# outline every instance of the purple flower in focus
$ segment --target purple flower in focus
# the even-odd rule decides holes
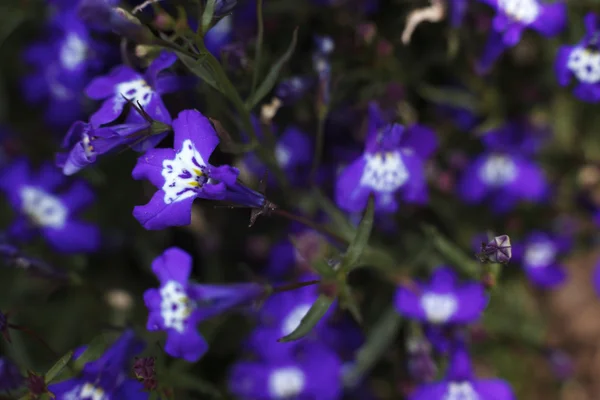
[[[158,278],[161,285],[159,289],[149,289],[144,294],[144,300],[149,312],[147,327],[149,331],[163,330],[167,332],[167,338],[165,350],[170,356],[182,358],[191,362],[197,361],[208,349],[208,345],[204,339],[197,331],[197,325],[201,321],[219,314],[231,308],[251,302],[264,294],[264,287],[255,283],[227,285],[206,285],[187,283],[192,267],[192,260],[191,256],[179,248],[174,247],[168,249],[160,256],[153,261],[152,270]]]
[[[588,13],[584,20],[586,33],[580,42],[573,46],[563,46],[559,49],[556,60],[555,67],[558,81],[560,85],[567,86],[571,81],[573,77],[576,79],[577,83],[573,91],[574,96],[586,102],[600,102],[600,27],[598,16],[593,13]]]
[[[401,286],[397,289],[394,302],[396,308],[401,315],[427,323],[434,324],[463,324],[472,322],[479,319],[487,304],[487,299],[483,285],[478,282],[459,284],[455,273],[451,267],[443,266],[436,269],[428,283],[421,282],[415,288]]]
[[[19,369],[12,361],[4,357],[0,357],[0,391],[11,391],[16,389],[22,386],[24,382],[24,378]]]
[[[545,4],[537,0],[480,0],[492,7],[497,11],[492,23],[492,28],[482,57],[477,66],[479,72],[486,72],[505,50],[516,45],[520,40],[523,32],[527,27],[537,31],[545,37],[549,37],[557,35],[565,28],[567,20],[567,9],[564,1],[560,1],[550,4]]]
[[[100,232],[96,226],[76,220],[77,215],[92,203],[94,196],[92,191],[84,181],[75,181],[65,190],[59,191],[60,187],[67,183],[66,179],[59,169],[49,164],[44,164],[36,175],[32,172],[28,161],[23,158],[14,162],[0,172],[0,189],[4,192],[13,208],[18,212],[18,217],[9,229],[9,235],[16,240],[30,240],[39,232],[55,250],[66,253],[85,252],[92,252],[100,248]]]
[[[342,394],[342,362],[333,351],[318,343],[306,343],[293,353],[280,358],[268,358],[255,361],[240,361],[233,365],[229,377],[229,389],[237,398],[247,400],[315,399],[324,400],[338,400]]]
[[[474,400],[478,399],[485,400],[489,399],[498,400],[514,400],[516,399],[509,385],[500,379],[478,379],[474,376],[469,356],[466,350],[461,346],[453,352],[444,380],[434,383],[422,385],[414,392],[410,395],[409,400]]]
[[[553,236],[544,232],[533,232],[524,239],[523,243],[515,246],[515,259],[520,261],[529,280],[535,285],[544,288],[554,288],[562,284],[566,278],[566,274],[562,265],[558,260],[558,254],[567,252],[571,246],[570,240],[566,238]]]
[[[458,191],[460,196],[466,203],[471,204],[482,203],[487,197],[491,199],[493,208],[497,212],[505,212],[513,208],[519,201],[540,202],[546,199],[548,194],[548,186],[542,169],[533,161],[529,159],[540,147],[545,137],[545,131],[541,133],[533,129],[529,124],[520,121],[506,124],[500,128],[486,133],[482,139],[486,150],[467,166],[458,184]]]
[[[121,336],[99,359],[87,363],[79,376],[54,384],[49,385],[48,390],[55,395],[57,400],[78,399],[119,399],[142,400],[148,399],[149,395],[143,391],[143,385],[139,382],[126,376],[134,356],[142,351],[145,343],[136,338],[132,330],[127,330]]]
[[[398,210],[398,204],[395,197],[400,192],[404,201],[411,203],[424,204],[428,199],[424,167],[425,160],[430,157],[437,147],[437,139],[434,132],[423,126],[416,125],[406,128],[398,124],[385,124],[378,108],[375,104],[371,104],[369,111],[369,125],[364,153],[341,172],[337,180],[335,197],[337,205],[349,212],[359,212],[365,209],[370,194],[375,194],[375,209],[382,212],[392,213]]]
[[[96,78],[88,85],[85,91],[88,97],[97,100],[105,99],[100,109],[90,117],[90,123],[94,128],[114,121],[120,116],[128,100],[139,106],[153,119],[166,124],[171,124],[171,117],[161,98],[162,94],[169,93],[180,89],[180,81],[172,75],[167,74],[159,75],[161,71],[171,66],[177,59],[176,55],[170,52],[164,51],[150,64],[144,76],[127,66],[119,66],[113,69],[109,75]],[[126,122],[142,122],[143,118],[137,113],[133,112],[128,115]],[[157,144],[165,135],[157,135],[149,144],[149,148]]]
[[[147,179],[159,189],[147,205],[134,207],[133,216],[147,229],[152,230],[163,229],[170,226],[182,226],[190,224],[192,203],[197,198],[225,201],[234,204],[254,208],[262,208],[266,201],[263,195],[246,187],[236,180],[240,170],[226,165],[218,167],[210,165],[208,161],[219,142],[218,136],[207,118],[195,110],[184,110],[173,123],[174,137],[174,149],[164,148],[150,150],[140,157],[132,173],[134,179]]]

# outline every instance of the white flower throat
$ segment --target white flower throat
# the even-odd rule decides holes
[[[108,396],[102,388],[93,384],[88,382],[82,385],[76,387],[72,390],[64,394],[62,398],[64,400],[110,400],[110,396]]]
[[[302,318],[304,318],[308,312],[311,306],[310,304],[302,304],[297,306],[287,315],[282,324],[282,332],[284,336],[285,336],[291,333],[300,325]]]
[[[581,83],[596,83],[600,81],[600,52],[580,46],[576,46],[569,55],[567,62],[567,66]]]
[[[420,302],[423,309],[429,322],[434,323],[446,323],[454,314],[458,308],[458,302],[455,296],[451,293],[443,294],[429,292],[422,295]]]
[[[305,385],[305,376],[302,370],[296,367],[285,367],[277,369],[270,374],[268,384],[269,392],[273,398],[280,399],[286,399],[293,398],[301,393]]]
[[[364,156],[366,161],[366,165],[360,180],[360,185],[369,187],[378,192],[384,192],[393,193],[405,184],[409,177],[408,171],[402,160],[401,154],[398,150],[391,152],[378,152],[373,154],[367,153]]]
[[[526,265],[530,267],[545,267],[549,265],[555,261],[556,255],[556,249],[553,243],[548,241],[533,243],[527,246],[525,253],[524,260]]]
[[[163,161],[161,174],[165,180],[162,189],[165,193],[164,200],[165,204],[169,204],[195,196],[205,183],[209,182],[206,164],[190,139],[183,141],[182,147],[177,153],[174,159]]]
[[[85,41],[80,38],[76,33],[70,32],[67,36],[60,50],[60,60],[63,67],[68,70],[74,70],[81,65],[82,62],[86,59],[88,47]]]
[[[540,6],[537,0],[499,0],[498,3],[499,8],[503,10],[506,15],[517,21],[527,24],[531,24],[536,20],[540,13]]]
[[[139,79],[121,83],[116,86],[116,92],[114,108],[117,110],[123,106],[126,101],[125,99],[131,100],[134,104],[139,105],[143,108],[147,107],[151,100],[154,93],[153,89],[148,84],[144,79]]]
[[[474,389],[470,382],[452,382],[448,385],[448,389],[442,400],[480,400],[479,396]]]
[[[166,328],[171,328],[181,333],[185,330],[185,323],[195,307],[195,305],[187,295],[183,287],[180,283],[173,281],[169,281],[160,289],[161,303],[161,314]]]
[[[24,186],[20,192],[23,213],[26,214],[30,221],[37,226],[43,228],[49,228],[60,229],[64,226],[68,216],[68,209],[59,198],[39,188],[32,186]]]
[[[480,179],[489,186],[496,187],[502,186],[512,182],[516,179],[517,173],[517,168],[513,160],[506,156],[498,154],[493,154],[488,157],[480,169],[479,174]]]

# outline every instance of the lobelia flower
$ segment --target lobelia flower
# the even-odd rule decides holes
[[[555,67],[558,83],[562,86],[566,86],[572,81],[573,76],[577,83],[573,91],[574,96],[581,100],[594,103],[600,101],[600,27],[598,16],[593,13],[588,13],[584,19],[584,24],[587,32],[578,44],[571,46],[563,46],[559,49],[555,63]]]
[[[292,105],[302,98],[314,85],[317,81],[311,76],[294,76],[280,82],[275,89],[275,96],[279,99],[286,105]]]
[[[232,15],[227,15],[219,20],[204,36],[204,44],[209,51],[216,57],[219,57],[222,49],[229,44],[230,44],[233,38],[233,32],[234,20]]]
[[[45,102],[47,105],[45,118],[51,125],[64,126],[81,116],[83,103],[85,98],[82,94],[84,88],[89,81],[90,75],[103,66],[106,52],[101,44],[93,40],[84,24],[77,17],[73,10],[66,9],[55,14],[48,29],[47,39],[28,47],[23,54],[24,61],[34,68],[34,72],[25,76],[22,82],[23,93],[27,101],[35,104]]]
[[[132,330],[126,330],[119,338],[99,359],[87,363],[79,376],[57,383],[48,386],[48,390],[55,395],[56,400],[83,399],[103,400],[118,399],[144,400],[149,398],[149,394],[143,391],[143,384],[126,376],[134,356],[142,351],[145,343],[136,338]]]
[[[191,362],[197,361],[208,349],[208,345],[202,336],[197,332],[197,326],[201,321],[222,313],[227,310],[254,301],[265,293],[264,287],[255,283],[226,285],[206,285],[187,283],[192,267],[192,257],[179,248],[173,247],[168,249],[160,256],[153,261],[152,270],[158,278],[161,284],[160,289],[149,289],[144,294],[144,300],[149,312],[147,327],[149,331],[163,330],[167,332],[167,338],[165,350],[171,356],[181,358]]]
[[[192,203],[197,198],[217,200],[252,208],[263,208],[266,200],[263,195],[244,186],[237,179],[240,170],[227,165],[216,167],[208,163],[209,158],[219,142],[218,136],[207,118],[195,110],[184,110],[173,123],[174,137],[174,149],[152,149],[140,157],[132,173],[134,179],[147,179],[159,189],[147,205],[134,207],[133,215],[145,228],[150,230],[163,229],[170,226],[182,226],[190,224]]]
[[[528,123],[521,121],[517,121],[506,124],[495,130],[490,131],[483,136],[485,151],[467,166],[457,186],[458,192],[463,201],[469,204],[478,204],[490,197],[494,211],[499,213],[509,211],[520,201],[539,202],[543,201],[547,198],[549,189],[542,169],[533,161],[529,159],[540,147],[545,137],[545,131],[541,132],[536,130]]]
[[[21,250],[16,247],[4,242],[0,242],[0,259],[9,266],[15,268],[24,270],[30,273],[34,276],[51,279],[66,280],[68,279],[68,274],[61,270],[54,267],[42,260],[37,258],[31,257],[21,252]]]
[[[18,212],[18,217],[9,229],[9,233],[13,239],[26,241],[32,239],[38,231],[56,251],[67,253],[82,252],[93,252],[100,247],[100,233],[98,228],[91,224],[79,221],[76,217],[82,210],[90,205],[94,199],[94,194],[87,184],[82,180],[75,181],[64,191],[58,191],[60,187],[67,183],[66,178],[57,168],[47,163],[40,168],[36,175],[32,172],[28,161],[20,158],[0,172],[0,189],[4,192],[13,208]]]
[[[483,285],[478,282],[471,282],[463,284],[458,284],[456,274],[450,266],[441,266],[434,271],[429,282],[418,282],[415,288],[400,286],[396,292],[394,302],[397,311],[403,316],[423,322],[436,325],[447,324],[464,324],[478,320],[487,305],[487,299]]]
[[[232,366],[229,376],[229,391],[239,399],[252,400],[256,399],[267,400],[302,399],[336,400],[342,397],[342,363],[335,353],[320,343],[306,343],[293,353],[281,358],[272,359],[268,358],[255,361],[240,361]]]
[[[487,71],[506,49],[514,46],[520,41],[523,31],[528,28],[535,30],[547,38],[557,35],[565,28],[567,20],[567,10],[565,2],[560,0],[551,4],[545,4],[537,0],[479,0],[496,9],[496,14],[492,22],[492,28],[482,56],[477,65],[477,69],[479,73]]]
[[[509,385],[505,382],[499,379],[478,379],[474,376],[469,355],[462,345],[459,345],[452,355],[444,380],[438,382],[426,384],[419,387],[409,396],[409,400],[485,400],[489,399],[498,400],[514,400],[516,399]]]
[[[343,170],[337,179],[335,195],[336,202],[341,209],[350,212],[359,212],[365,209],[370,194],[375,194],[375,210],[387,213],[397,212],[398,206],[396,198],[399,193],[405,202],[421,204],[425,203],[428,199],[424,167],[425,160],[430,157],[437,147],[437,139],[434,133],[426,127],[415,125],[406,128],[398,124],[385,124],[381,116],[381,112],[373,102],[369,109],[369,123],[365,149],[362,155]]]
[[[124,65],[114,68],[109,75],[96,78],[92,80],[85,90],[87,96],[96,100],[105,99],[100,109],[90,117],[90,124],[95,128],[114,121],[120,116],[128,100],[139,106],[151,119],[170,125],[171,121],[170,115],[162,100],[161,95],[179,90],[181,80],[176,76],[169,74],[159,74],[178,60],[174,53],[162,51],[159,55],[149,66],[143,75]],[[126,122],[131,123],[140,123],[145,119],[138,113],[129,113]],[[156,136],[147,143],[147,148],[155,146],[166,134]]]
[[[563,266],[557,259],[559,254],[567,252],[571,246],[570,240],[563,237],[553,236],[544,232],[537,231],[529,234],[522,243],[516,246],[515,255],[515,259],[519,259],[529,280],[535,285],[545,288],[554,288],[562,284],[566,278],[566,273]]]
[[[24,382],[24,378],[19,369],[10,359],[4,357],[0,357],[0,391],[11,391],[16,389],[22,386]]]

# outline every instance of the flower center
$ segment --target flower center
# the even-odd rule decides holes
[[[537,267],[543,268],[551,264],[555,260],[556,254],[556,250],[553,244],[549,242],[539,242],[528,245],[525,252],[524,261],[527,266],[536,268]]]
[[[119,110],[126,101],[125,99],[131,100],[134,104],[138,104],[143,108],[147,106],[150,102],[154,93],[152,89],[144,79],[135,80],[118,84],[116,88],[115,105],[115,110]]]
[[[451,294],[439,294],[430,292],[422,295],[420,302],[423,309],[429,322],[434,323],[446,323],[458,308],[458,303],[456,297]]]
[[[482,181],[490,186],[498,187],[513,182],[517,175],[517,169],[513,160],[505,155],[496,155],[489,156],[479,171],[479,176]]]
[[[507,15],[512,19],[526,24],[530,24],[534,22],[540,13],[540,6],[536,0],[499,0],[498,5],[504,12]]]
[[[81,39],[76,33],[71,32],[67,36],[61,48],[60,55],[61,65],[68,70],[75,70],[86,58],[88,48],[86,42]]]
[[[399,189],[409,179],[409,174],[403,162],[399,152],[378,152],[374,154],[365,153],[366,165],[360,181],[360,185],[370,187],[375,191],[392,193]]]
[[[195,148],[191,140],[188,139],[183,142],[182,147],[177,153],[173,160],[164,160],[161,173],[165,181],[162,189],[165,193],[164,202],[168,204],[186,199],[195,195],[203,186],[209,180],[207,167],[205,162]]]
[[[282,332],[284,336],[285,336],[291,333],[299,326],[302,319],[307,313],[312,305],[309,304],[301,304],[303,305],[296,306],[286,317],[283,322],[282,327]]]
[[[284,146],[280,145],[275,146],[275,157],[279,166],[280,165],[282,167],[286,167],[288,164],[291,158],[291,154],[289,150]]]
[[[578,80],[583,83],[597,83],[600,79],[600,53],[597,51],[579,46],[573,49],[569,55],[567,63],[567,67],[571,70]]]
[[[181,333],[185,330],[185,322],[196,306],[194,304],[187,296],[183,287],[180,283],[173,281],[168,281],[160,290],[161,300],[161,315],[163,318],[165,328],[172,328]]]
[[[276,370],[272,372],[269,378],[269,393],[275,398],[280,399],[293,398],[301,393],[305,385],[305,375],[298,367],[284,367]]]
[[[443,400],[479,400],[480,398],[473,388],[469,382],[452,382],[448,385],[448,389],[446,393],[443,398]]]
[[[22,205],[22,210],[33,224],[39,227],[59,229],[64,226],[68,216],[68,209],[59,198],[38,188],[30,186],[26,186],[21,189],[20,194]]]

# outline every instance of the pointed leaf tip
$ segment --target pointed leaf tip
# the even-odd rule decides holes
[[[302,319],[298,327],[294,331],[278,340],[278,342],[288,342],[297,340],[307,335],[316,325],[326,313],[334,302],[334,298],[321,294],[313,304],[307,313]]]

